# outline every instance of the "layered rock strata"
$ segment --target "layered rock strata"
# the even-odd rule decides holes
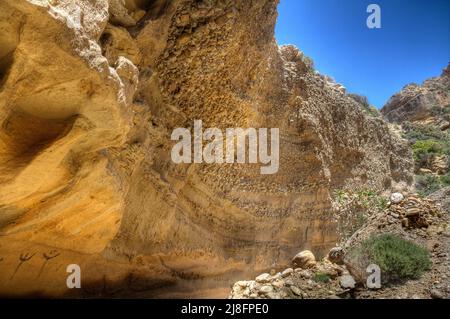
[[[380,119],[368,118],[353,100],[332,87],[303,60],[300,51],[291,46],[279,47],[274,40],[277,1],[136,1],[5,0],[0,3],[0,168],[0,291],[2,295],[28,295],[135,296],[139,297],[225,295],[219,288],[227,287],[236,277],[289,263],[291,256],[300,249],[307,248],[322,255],[338,240],[331,217],[331,193],[336,189],[365,187],[380,191],[408,189],[412,182],[410,152],[404,142]],[[276,175],[260,175],[260,164],[174,164],[171,159],[171,132],[178,127],[191,127],[194,120],[202,120],[206,127],[280,128],[280,168]],[[79,264],[82,270],[83,286],[80,290],[66,290],[67,264]]]

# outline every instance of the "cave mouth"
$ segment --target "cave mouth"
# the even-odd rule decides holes
[[[128,11],[143,10],[147,11],[148,10],[157,3],[162,1],[154,0],[125,0],[125,7],[126,7]]]
[[[13,63],[13,61],[14,51],[10,51],[10,52],[0,57],[0,88],[4,84],[7,78],[7,76],[11,67]]]
[[[135,26],[129,27],[128,30],[132,37],[136,37],[139,33],[146,25],[147,21],[151,20],[155,20],[159,18],[167,11],[170,4],[170,0],[126,0],[126,7],[129,12],[134,12],[140,10],[145,11],[145,14],[139,18]]]
[[[9,158],[3,158],[2,163],[8,165],[8,162],[20,162],[25,164],[33,159],[36,155],[67,134],[71,129],[76,118],[76,115],[66,119],[50,119],[40,118],[25,112],[18,108],[12,110],[0,127],[1,154],[9,154]]]
[[[19,44],[20,38],[21,26],[23,22],[23,15],[16,10],[12,8],[6,3],[0,2],[0,89],[6,81],[9,72],[14,61],[14,54]]]

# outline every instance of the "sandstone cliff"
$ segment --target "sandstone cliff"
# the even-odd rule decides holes
[[[1,0],[0,5],[0,288],[1,295],[25,295],[29,294],[99,296],[227,296],[217,288],[228,287],[235,277],[285,265],[299,249],[308,248],[320,256],[339,240],[331,215],[332,193],[338,189],[408,190],[412,183],[412,162],[409,148],[380,118],[371,118],[341,89],[330,86],[326,78],[314,72],[299,50],[291,46],[278,47],[274,38],[277,1],[105,0],[100,1],[44,0]],[[280,129],[280,171],[274,175],[259,175],[259,165],[176,165],[170,159],[170,134],[175,127],[191,127],[195,119],[201,119],[206,127],[276,127]],[[66,289],[67,264],[79,264],[82,270],[83,285],[81,290]]]
[[[443,71],[441,76],[428,79],[421,85],[413,83],[406,86],[399,92],[391,97],[387,104],[383,107],[381,111],[384,117],[391,122],[402,123],[407,121],[424,124],[434,124],[444,131],[450,127],[450,63]]]
[[[400,124],[403,135],[411,144],[415,161],[416,187],[421,194],[427,196],[440,189],[450,185],[450,69],[450,63],[440,76],[426,80],[422,85],[410,84],[391,98],[381,111],[385,119],[391,122]]]

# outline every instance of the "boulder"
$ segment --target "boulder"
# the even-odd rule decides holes
[[[328,254],[328,260],[333,263],[340,265],[341,265],[344,263],[345,251],[342,247],[335,247],[331,249]]]
[[[432,299],[446,299],[446,297],[444,293],[436,289],[431,289],[430,291],[430,295]]]
[[[398,204],[402,202],[404,200],[404,196],[400,193],[392,193],[390,197],[390,202],[394,204]]]
[[[304,269],[313,268],[316,264],[316,260],[314,255],[311,251],[307,250],[306,250],[299,253],[293,258],[292,263],[295,269],[296,268],[300,268]]]

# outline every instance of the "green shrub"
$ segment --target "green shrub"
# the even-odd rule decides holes
[[[450,172],[447,173],[447,174],[440,177],[441,184],[444,186],[450,186]]]
[[[361,204],[366,207],[370,204],[373,198],[377,195],[376,192],[370,189],[363,189],[357,192],[356,193],[357,197],[357,201]]]
[[[315,273],[313,277],[313,279],[315,282],[326,283],[330,281],[331,279],[329,275],[322,273]]]
[[[380,115],[380,113],[376,107],[372,106],[370,106],[367,111],[368,111],[369,115],[373,116],[374,117],[379,117]]]
[[[368,115],[374,117],[379,117],[380,113],[377,108],[371,105],[370,105],[369,101],[367,97],[359,94],[353,93],[351,93],[347,95],[357,102]]]
[[[386,208],[388,200],[387,198],[383,197],[376,192],[370,189],[361,189],[363,190],[354,191],[336,190],[334,194],[334,219],[337,224],[338,232],[340,236],[340,240],[344,242],[354,234],[358,230],[366,224],[368,217]]]
[[[444,107],[442,112],[444,113],[442,114],[450,114],[450,104],[448,105],[447,105]]]
[[[413,150],[414,159],[417,160],[422,160],[431,156],[433,156],[437,154],[442,154],[443,148],[440,142],[433,140],[420,140],[416,142],[415,142],[412,148]]]
[[[447,156],[447,167],[450,167],[450,133],[448,131],[443,131],[433,125],[414,124],[407,122],[402,125],[404,132],[404,137],[408,139],[412,144],[413,155],[415,163],[416,170],[423,168],[431,168],[434,159],[438,156]],[[441,177],[435,176],[430,174],[420,175],[416,175],[416,187],[420,196],[427,196],[445,186],[450,185],[450,178],[447,171],[447,174]],[[442,109],[447,110],[448,105]]]
[[[450,113],[450,105],[448,105],[441,107],[437,105],[436,105],[432,107],[431,106],[430,113],[435,116],[440,116],[445,115]]]
[[[430,109],[430,111],[431,115],[436,116],[438,116],[442,114],[443,110],[443,108],[441,108],[441,107],[437,105],[433,105]]]
[[[354,234],[357,230],[361,229],[366,223],[368,218],[364,213],[357,213],[355,217],[354,223],[349,233],[350,234],[349,237]]]
[[[361,190],[356,193],[357,199],[357,200],[362,206],[367,207],[367,208],[375,205],[378,208],[382,210],[386,208],[388,200],[386,198],[379,195],[373,190],[369,189],[364,189],[362,190]]]
[[[430,260],[429,255],[426,249],[412,242],[390,234],[383,234],[371,238],[365,241],[355,250],[349,253],[353,255],[357,254],[360,259],[362,257],[366,260],[379,266],[382,271],[382,277],[384,281],[398,280],[412,278],[419,278],[425,271],[429,270],[432,264]]]
[[[416,188],[418,192],[421,196],[425,197],[433,193],[441,188],[441,184],[439,179],[440,178],[436,176],[431,174],[427,174],[425,175],[416,175]]]
[[[347,193],[343,190],[337,190],[335,193],[335,197],[339,204],[343,204],[348,198],[348,197]]]
[[[433,125],[424,125],[412,124],[407,122],[402,125],[404,132],[404,137],[413,143],[414,157],[416,160],[420,160],[422,155],[437,154],[441,155],[443,154],[450,155],[450,134],[447,129],[447,131],[442,131],[437,127]]]
[[[387,198],[382,197],[378,197],[376,203],[377,207],[381,210],[385,210],[383,209],[387,208],[388,201]]]
[[[315,67],[313,59],[307,56],[303,56],[302,60],[303,62],[309,70],[314,70],[315,68]]]
[[[442,131],[437,127],[433,125],[425,125],[415,124],[408,122],[401,124],[404,131],[404,137],[409,140],[413,142],[420,140],[426,140],[430,139],[439,140],[443,140],[448,139],[448,133]]]

